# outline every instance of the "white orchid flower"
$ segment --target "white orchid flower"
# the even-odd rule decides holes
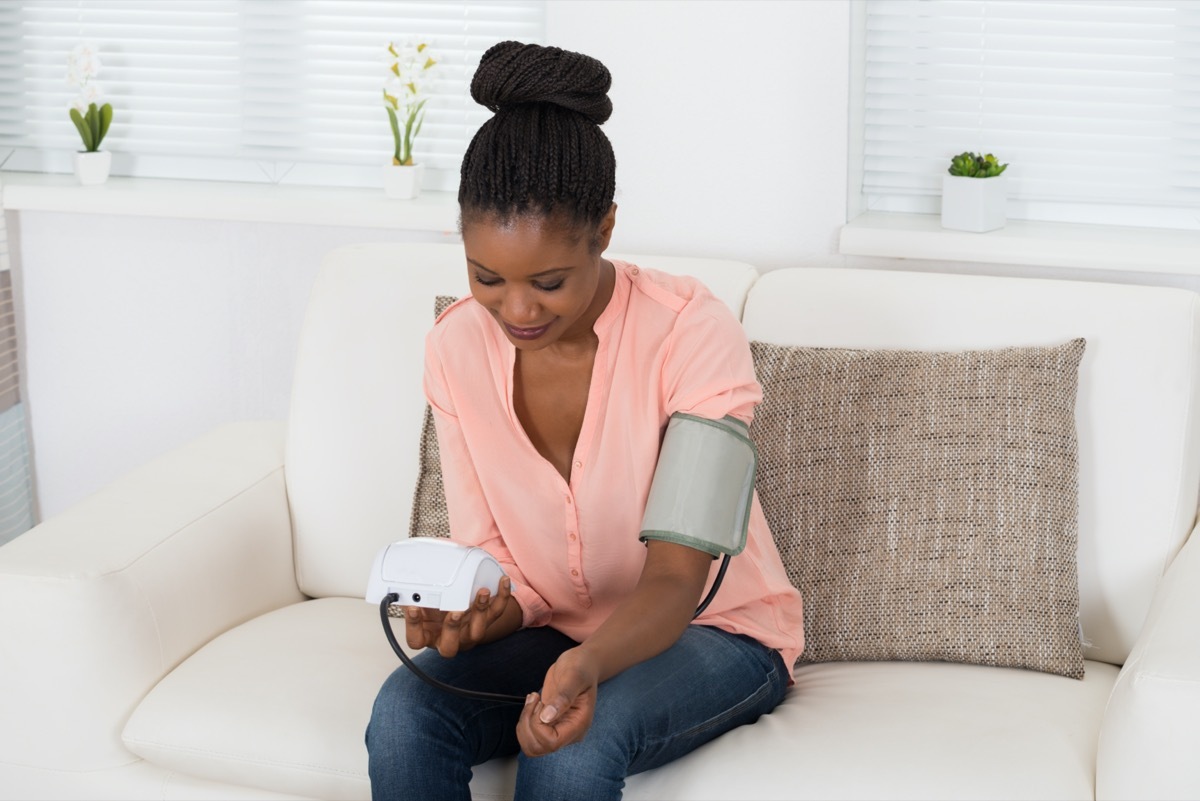
[[[80,97],[85,106],[94,103],[98,106],[103,105],[105,101],[104,94],[100,86],[95,83],[90,83],[81,89]]]
[[[388,77],[384,82],[383,87],[384,93],[394,98],[399,102],[405,90],[405,85],[399,77],[393,75]]]
[[[102,65],[97,48],[93,45],[87,44],[81,44],[72,49],[68,57],[68,82],[77,86],[81,86],[98,76]]]
[[[441,60],[428,45],[423,44],[417,47],[418,53],[418,61],[420,68],[422,74],[431,69]]]
[[[86,114],[88,109],[89,105],[94,104],[98,107],[104,105],[105,101],[104,93],[98,85],[93,83],[90,83],[82,87],[72,103],[72,107],[79,111],[82,114]]]
[[[393,158],[395,164],[412,164],[412,144],[419,132],[424,119],[425,95],[427,73],[438,63],[427,43],[407,41],[399,45],[393,42],[388,43],[385,60],[387,71],[382,90],[382,98],[394,136],[395,146]]]
[[[401,64],[403,69],[410,69],[416,60],[418,51],[417,50],[418,44],[411,42],[406,42],[400,48],[398,54],[398,60]]]

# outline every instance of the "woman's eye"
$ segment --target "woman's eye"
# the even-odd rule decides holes
[[[486,278],[480,275],[474,275],[475,282],[486,287],[493,287],[498,286],[503,283],[503,279],[497,278]],[[540,291],[550,292],[561,288],[565,279],[560,279],[550,284],[546,284],[534,283],[533,286]]]

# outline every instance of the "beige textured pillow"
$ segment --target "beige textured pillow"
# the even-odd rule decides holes
[[[413,500],[409,536],[449,537],[449,523],[436,430],[430,406],[426,403],[420,441],[418,478]],[[438,295],[434,303],[434,319],[456,301],[456,297]]]
[[[757,491],[790,578],[804,596],[806,649],[799,662],[883,660],[936,660],[1027,668],[1081,679],[1084,665],[1078,627],[1077,538],[1077,444],[1074,415],[1078,368],[1086,343],[1078,339],[1059,346],[939,353],[918,351],[822,349],[751,343],[756,369],[765,394],[751,429],[759,449]]]

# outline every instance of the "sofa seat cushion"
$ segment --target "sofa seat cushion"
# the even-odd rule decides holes
[[[398,662],[381,632],[377,609],[360,599],[331,598],[304,602],[270,612],[222,634],[183,662],[153,689],[134,712],[122,735],[127,748],[149,761],[184,774],[307,797],[330,798],[370,797],[363,737],[376,691]]]
[[[1031,671],[938,663],[879,663],[822,663],[801,668],[784,704],[752,726],[740,728],[669,766],[629,779],[627,799],[961,798],[1092,797],[1096,740],[1103,707],[1118,668],[1089,661],[1083,682]],[[126,726],[123,739],[130,750],[151,762],[182,774],[311,798],[370,798],[364,733],[377,689],[399,663],[382,634],[376,608],[358,599],[328,598],[308,601],[268,613],[220,636],[181,664],[146,697]],[[477,767],[471,789],[476,799],[511,799],[516,760],[506,758]]]
[[[629,780],[626,801],[693,798],[784,799],[1072,799],[1093,798],[1097,736],[1106,701],[1118,673],[1116,666],[1088,661],[1083,681],[1029,670],[948,663],[869,662],[812,664],[800,667],[785,702],[753,725],[736,729],[678,761]]]
[[[387,676],[400,665],[381,629],[377,607],[358,599],[336,597],[306,601],[270,612],[231,630],[207,644],[165,677],[142,701],[125,727],[122,738],[130,751],[159,766],[189,776],[313,799],[370,799],[370,790],[364,737],[374,699]],[[477,767],[473,785],[479,798],[511,796],[514,766],[509,761]],[[404,642],[399,621],[395,622],[399,642]]]

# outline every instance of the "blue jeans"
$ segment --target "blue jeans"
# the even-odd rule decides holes
[[[783,700],[789,676],[780,654],[752,639],[704,626],[690,625],[676,644],[660,655],[632,667],[600,685],[593,722],[584,740],[537,759],[519,755],[515,798],[519,801],[620,799],[626,777],[668,763],[737,726],[753,722]],[[522,705],[463,699],[428,685],[401,666],[387,679],[376,700],[366,737],[373,799],[470,801],[471,766],[520,752],[515,729]],[[417,656],[418,665],[433,676],[458,687],[524,696],[540,689],[546,672],[560,654],[577,643],[551,628],[523,629],[501,640],[446,659],[428,649]]]

